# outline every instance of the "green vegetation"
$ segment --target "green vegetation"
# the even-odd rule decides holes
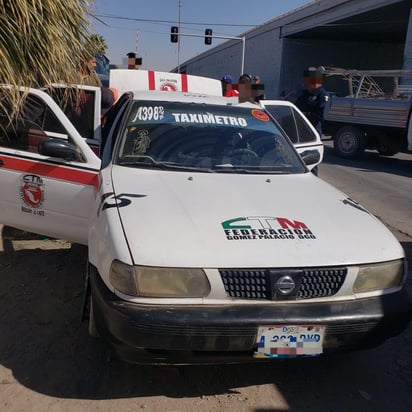
[[[0,83],[10,84],[14,86],[21,86],[36,87],[53,82],[78,83],[78,70],[81,57],[86,49],[93,53],[104,51],[108,48],[102,36],[92,34],[91,22],[92,16],[91,11],[94,0],[0,0]],[[9,107],[18,108],[21,96],[13,89],[1,98],[0,108]]]

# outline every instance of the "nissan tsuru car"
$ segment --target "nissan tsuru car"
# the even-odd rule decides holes
[[[173,101],[152,93],[149,100],[136,96],[131,99],[107,140],[104,150],[100,189],[92,218],[89,242],[91,295],[90,332],[106,337],[123,357],[139,362],[148,359],[153,362],[233,361],[320,354],[329,350],[373,346],[399,333],[408,325],[411,306],[403,286],[406,275],[406,262],[401,246],[385,226],[360,205],[310,173],[283,131],[260,107],[252,104],[231,105],[220,99],[172,95]]]
[[[402,332],[408,325],[411,315],[411,303],[404,286],[407,270],[404,252],[400,244],[383,224],[363,207],[310,172],[320,160],[319,152],[311,150],[299,155],[281,125],[258,104],[236,102],[228,98],[185,92],[140,91],[123,94],[108,114],[102,135],[101,162],[66,119],[58,130],[46,132],[39,126],[28,133],[42,135],[36,151],[2,145],[0,149],[2,192],[0,203],[4,224],[85,244],[89,247],[86,296],[90,335],[105,338],[121,357],[132,362],[176,363],[260,361],[283,357],[316,356],[330,351],[372,347]],[[31,91],[33,100],[46,102],[47,98],[41,92]],[[65,116],[50,102],[57,119]]]

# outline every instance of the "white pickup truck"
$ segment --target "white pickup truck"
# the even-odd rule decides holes
[[[329,351],[374,346],[402,332],[410,322],[412,305],[404,286],[407,271],[404,250],[388,229],[364,208],[310,172],[320,161],[323,148],[318,135],[300,112],[290,102],[264,102],[265,107],[220,96],[220,81],[192,76],[152,72],[113,72],[111,84],[119,89],[121,96],[108,114],[101,134],[98,103],[95,107],[93,135],[82,137],[51,97],[40,90],[29,90],[20,120],[13,128],[3,127],[0,140],[1,224],[89,245],[89,260],[86,271],[85,306],[90,335],[103,337],[124,360],[141,363],[175,363],[262,361],[281,357],[316,356]],[[84,139],[100,138],[100,158],[95,154]],[[99,90],[88,89],[94,94],[95,104],[99,101]],[[2,124],[7,125],[5,113],[0,114]],[[298,156],[291,139],[303,154]]]

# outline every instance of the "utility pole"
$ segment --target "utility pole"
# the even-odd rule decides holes
[[[180,34],[181,30],[181,6],[182,8],[181,0],[178,0],[178,31]],[[178,38],[178,68],[177,72],[180,73],[180,36]]]

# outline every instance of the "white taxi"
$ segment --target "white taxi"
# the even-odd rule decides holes
[[[25,121],[17,143],[10,144],[12,133],[0,143],[1,223],[15,227],[89,245],[86,296],[90,335],[104,338],[122,359],[140,363],[178,363],[260,361],[284,357],[317,356],[330,351],[374,346],[402,332],[410,321],[412,310],[411,301],[404,288],[407,271],[404,250],[389,230],[363,207],[310,172],[321,160],[317,150],[306,150],[300,157],[284,130],[263,107],[201,92],[159,91],[125,92],[108,114],[102,133],[101,162],[56,105],[41,91],[30,91],[28,105],[37,109],[35,119]],[[59,127],[47,125],[50,110],[61,123]],[[301,116],[291,104],[281,103],[296,115]]]

